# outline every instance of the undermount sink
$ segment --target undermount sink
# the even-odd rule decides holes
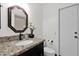
[[[28,45],[33,43],[33,40],[22,40],[17,42],[16,41],[15,45],[18,46]]]

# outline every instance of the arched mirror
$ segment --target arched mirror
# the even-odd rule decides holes
[[[16,32],[16,33],[20,33],[20,37],[21,37],[21,33],[24,32],[28,28],[28,16],[24,9],[18,6],[12,6],[8,8],[8,27],[11,28],[14,32]],[[20,39],[21,39],[21,38]]]

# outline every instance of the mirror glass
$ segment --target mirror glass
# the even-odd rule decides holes
[[[26,26],[26,16],[23,11],[17,8],[13,8],[11,12],[12,15],[11,19],[12,17],[11,25],[17,30],[23,30]]]

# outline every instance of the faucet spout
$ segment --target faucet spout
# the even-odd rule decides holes
[[[22,37],[21,31],[19,35],[19,40],[22,40],[22,38],[21,35]]]

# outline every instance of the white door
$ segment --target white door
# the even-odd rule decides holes
[[[72,6],[74,7],[70,7],[63,9],[60,10],[60,55],[65,56],[77,56],[77,38],[75,38],[76,34],[75,34],[77,31],[77,6]]]
[[[78,6],[78,15],[77,26],[78,30],[77,28],[78,34],[77,32],[78,36],[78,41],[77,39],[78,46],[77,44],[78,50],[77,49],[78,55],[79,57],[79,4]]]

